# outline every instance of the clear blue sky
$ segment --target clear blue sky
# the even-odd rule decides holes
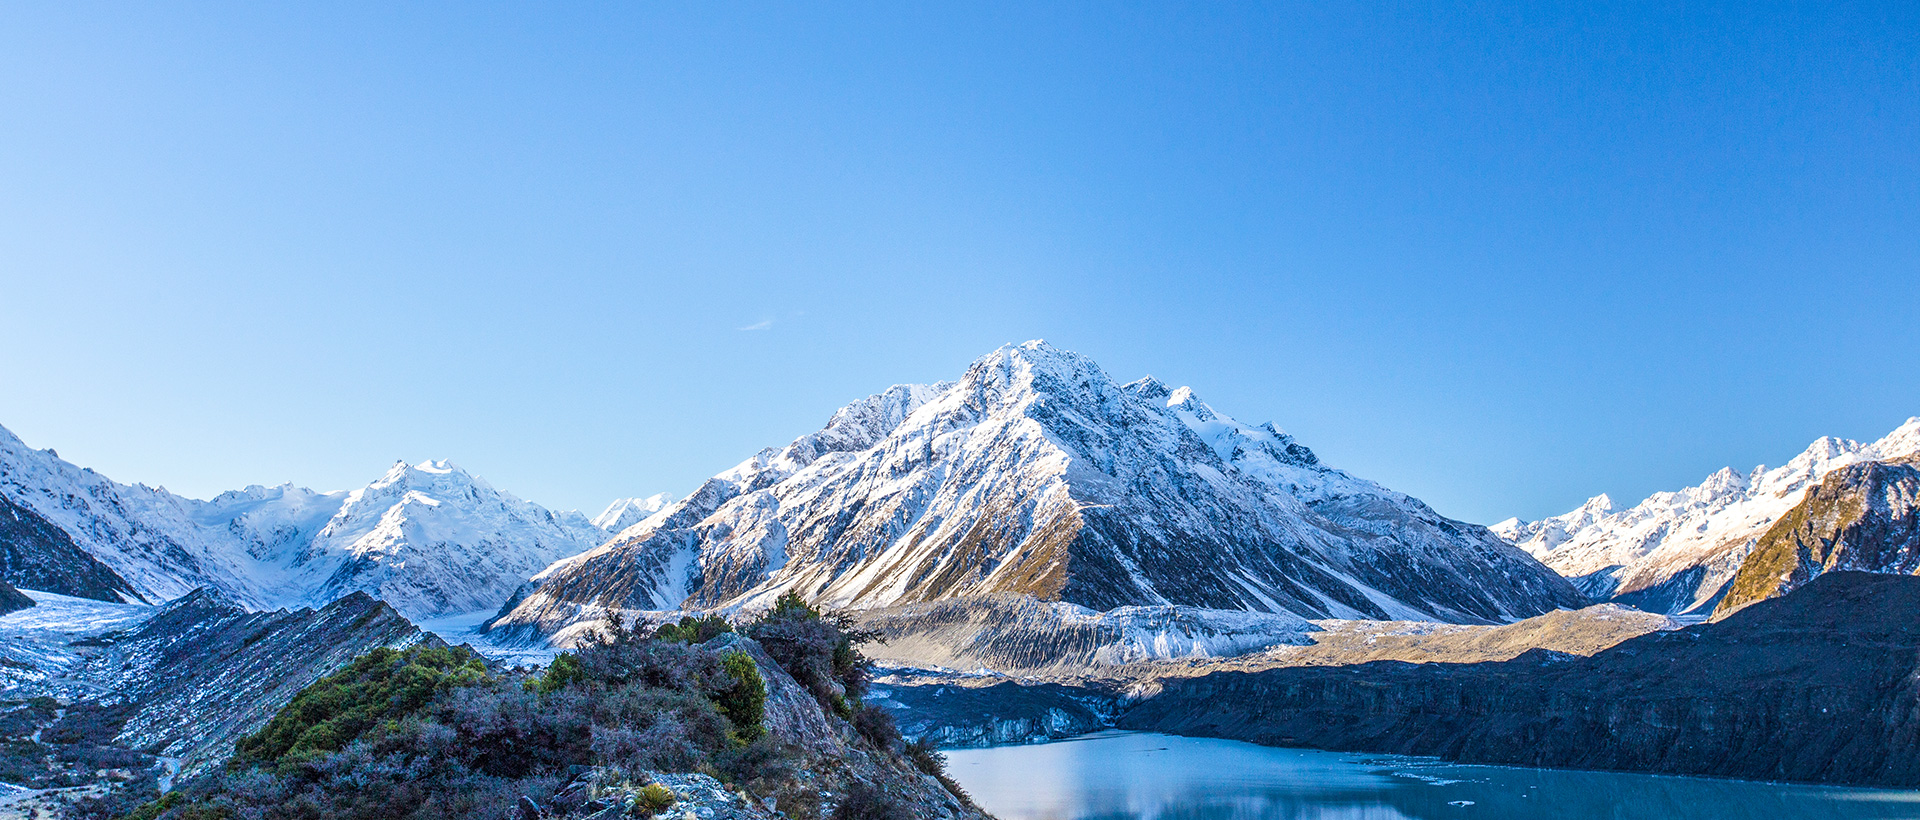
[[[382,3],[314,7],[9,2],[0,33],[0,425],[110,476],[200,496],[252,482],[358,487],[397,459],[448,458],[535,502],[593,510],[614,496],[691,490],[705,476],[819,426],[836,406],[898,382],[947,379],[997,345],[1039,337],[1092,356],[1122,380],[1152,373],[1249,422],[1275,420],[1336,464],[1477,522],[1558,513],[1603,490],[1623,499],[1695,482],[1716,467],[1781,461],[1821,434],[1876,438],[1920,408],[1920,5],[1835,3],[1393,4],[972,6]]]

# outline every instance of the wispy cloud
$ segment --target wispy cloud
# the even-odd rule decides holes
[[[736,329],[740,331],[762,331],[770,329],[774,324],[773,320],[769,319],[745,326]]]

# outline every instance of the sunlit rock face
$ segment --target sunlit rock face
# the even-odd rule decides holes
[[[1780,467],[1759,466],[1745,473],[1723,468],[1698,485],[1676,491],[1655,493],[1631,508],[1618,508],[1609,496],[1598,495],[1570,513],[1530,522],[1508,519],[1490,529],[1572,580],[1582,591],[1598,600],[1609,600],[1664,613],[1711,612],[1762,537],[1831,472],[1868,461],[1900,459],[1920,454],[1920,418],[1913,418],[1877,441],[1867,443],[1825,436]]]

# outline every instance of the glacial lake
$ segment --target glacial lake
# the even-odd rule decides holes
[[[1920,817],[1920,792],[1811,786],[1697,778],[1450,764],[1435,759],[1264,747],[1240,742],[1142,733],[1106,732],[1050,743],[948,751],[949,771],[981,806],[1002,820],[1589,820],[1780,820]]]

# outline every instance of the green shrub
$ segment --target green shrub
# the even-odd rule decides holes
[[[657,629],[654,636],[656,640],[694,645],[701,644],[719,635],[733,631],[731,624],[722,616],[716,614],[698,618],[686,615],[676,624],[664,624]]]
[[[736,650],[726,653],[722,660],[722,669],[733,681],[733,685],[717,694],[714,701],[734,725],[743,741],[752,742],[764,734],[765,703],[767,695],[764,681],[751,655],[743,651]]]
[[[276,764],[290,757],[296,759],[338,750],[376,725],[405,717],[421,709],[438,693],[488,680],[484,662],[464,647],[415,647],[402,651],[381,647],[353,661],[347,668],[326,677],[303,690],[261,730],[237,742],[235,762]]]
[[[585,674],[577,658],[570,653],[559,653],[552,661],[541,678],[535,684],[535,688],[542,693],[550,693],[565,688],[567,685],[585,680]]]

